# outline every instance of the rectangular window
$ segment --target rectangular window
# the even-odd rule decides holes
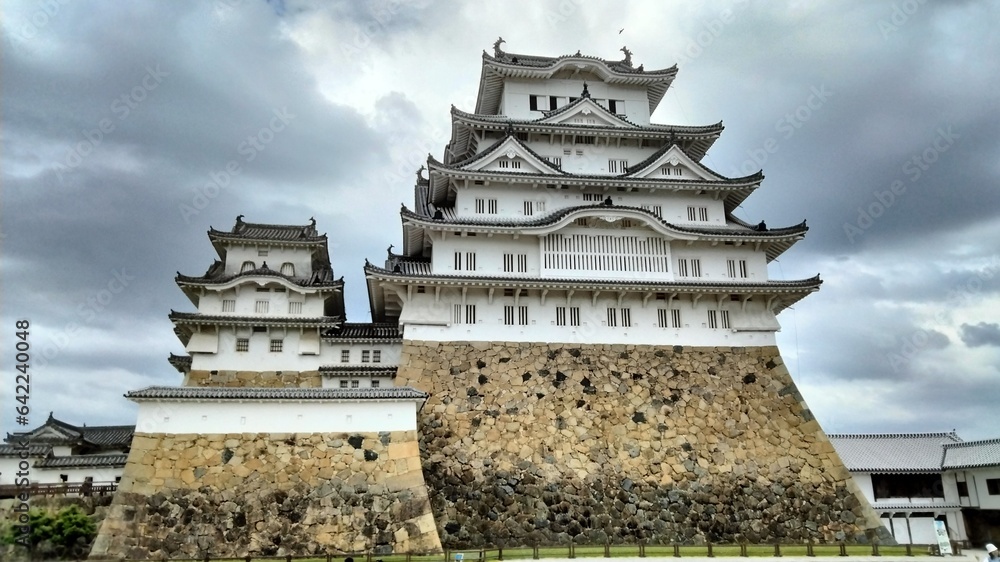
[[[721,327],[725,329],[729,329],[731,327],[730,322],[730,318],[729,311],[725,310],[722,310],[720,315],[721,323]]]
[[[707,313],[708,323],[708,328],[714,329],[718,328],[718,316],[717,311],[713,310],[709,310]]]
[[[603,200],[602,194],[594,193],[585,193],[582,195],[583,201],[598,202],[604,201]]]
[[[359,388],[360,384],[360,380],[354,379],[350,381],[350,387],[351,389],[355,389]]]
[[[691,267],[691,277],[701,277],[702,273],[700,263],[700,259],[690,259]]]
[[[623,174],[627,172],[627,167],[628,161],[624,159],[609,159],[608,164],[608,172],[614,174]]]
[[[249,338],[236,338],[236,352],[248,352],[249,348]]]
[[[520,305],[518,313],[518,324],[523,326],[528,324],[528,306],[524,305]]]
[[[680,309],[671,309],[671,315],[672,327],[677,328],[681,328],[681,313]]]
[[[454,270],[459,272],[462,268],[462,252],[455,251],[454,254]]]
[[[349,381],[347,380],[340,380],[339,383],[339,388],[343,389],[347,389],[349,385]]]
[[[380,386],[380,381],[377,379],[372,379],[370,383],[371,388],[379,388]]]
[[[476,305],[465,305],[465,324],[476,324]]]
[[[289,314],[302,314],[302,302],[297,302],[293,301],[288,303],[289,307]]]
[[[259,314],[264,314],[268,313],[269,307],[269,301],[263,300],[258,300],[255,304],[255,312]]]
[[[364,363],[369,363],[370,361],[370,354],[371,354],[370,350],[362,350],[361,355],[361,362]]]
[[[462,321],[462,305],[456,303],[453,307],[453,324],[460,324]]]
[[[543,97],[538,95],[529,95],[529,111],[540,111],[539,104],[539,99]]]
[[[622,115],[625,113],[624,104],[625,104],[624,100],[617,100],[609,99],[607,103],[608,103],[608,110],[612,113]]]
[[[504,325],[514,325],[514,305],[504,305]]]
[[[556,307],[556,326],[567,326],[566,319],[566,307]]]
[[[222,312],[235,312],[235,305],[236,301],[232,299],[224,299],[222,302]]]
[[[523,207],[524,215],[527,216],[532,216],[534,213],[534,202],[530,201],[524,201]]]
[[[466,252],[465,256],[466,260],[466,270],[472,271],[476,269],[476,256],[475,252]]]
[[[1000,478],[994,478],[990,479],[986,479],[987,489],[989,495],[1000,495]]]
[[[570,326],[580,326],[580,311],[579,307],[569,307],[569,313],[570,319],[569,317]]]
[[[546,160],[553,165],[557,167],[561,167],[561,157],[557,156],[546,156],[545,159]]]
[[[266,287],[258,287],[257,289],[256,287],[256,292],[261,292],[265,293],[270,292],[270,289]]]
[[[350,351],[346,349],[342,349],[344,350],[341,350],[341,363],[348,363],[350,359]]]
[[[269,252],[268,250],[258,250],[258,256],[261,257],[267,257]]]
[[[505,253],[503,256],[503,272],[514,272],[514,254],[510,253]]]
[[[658,205],[643,205],[640,207],[648,211],[649,211],[658,217],[662,218],[662,206]]]
[[[518,254],[517,259],[517,271],[523,273],[527,272],[527,254]]]
[[[283,340],[272,339],[270,342],[270,352],[282,352],[283,348]]]
[[[661,167],[661,175],[672,175],[681,176],[682,174],[681,168],[679,166],[665,165]]]
[[[957,490],[959,497],[969,497],[968,486],[968,482],[956,482]]]
[[[658,326],[662,328],[670,327],[668,319],[669,317],[669,309],[657,309],[658,321]]]
[[[622,308],[620,312],[621,312],[621,327],[631,327],[631,313],[630,308]]]
[[[487,210],[488,214],[497,214],[498,205],[497,204],[497,199],[488,199],[487,202]]]
[[[729,277],[734,278],[747,278],[747,267],[746,260],[735,260],[731,259],[727,261],[727,265]]]
[[[559,97],[555,96],[549,96],[549,109],[552,110],[558,109],[559,105]]]
[[[607,310],[607,327],[616,327],[618,323],[617,318],[617,309],[609,307]]]
[[[685,277],[689,276],[688,261],[687,259],[678,259],[677,272],[679,277]]]
[[[699,221],[706,222],[709,220],[708,217],[708,211],[707,207],[699,207]]]
[[[372,362],[375,363],[380,363],[381,361],[381,350],[376,349],[372,351]]]
[[[485,214],[485,199],[481,198],[475,198],[475,212],[478,214]]]
[[[588,145],[595,145],[595,136],[578,136],[574,138],[575,144]]]

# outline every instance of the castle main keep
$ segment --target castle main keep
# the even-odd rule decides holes
[[[649,122],[678,69],[645,70],[624,47],[622,61],[575,55],[544,57],[506,53],[498,40],[492,55],[484,53],[476,108],[451,110],[452,136],[440,159],[432,156],[416,175],[413,206],[401,208],[402,245],[381,264],[364,264],[372,315],[370,323],[346,323],[342,281],[333,277],[326,243],[313,222],[299,226],[238,222],[229,230],[208,232],[220,258],[204,275],[176,277],[198,312],[170,313],[187,354],[170,358],[183,377],[183,386],[146,388],[127,395],[141,406],[135,437],[116,502],[101,531],[91,557],[151,556],[180,557],[323,553],[329,550],[424,551],[498,544],[637,542],[734,542],[865,541],[884,531],[798,392],[776,346],[777,314],[821,287],[820,279],[771,280],[767,265],[806,235],[806,224],[774,228],[737,219],[733,210],[762,184],[763,174],[728,179],[701,163],[723,125],[677,126]]]

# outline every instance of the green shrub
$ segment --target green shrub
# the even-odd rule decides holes
[[[81,558],[87,555],[91,543],[96,535],[96,527],[92,520],[76,506],[69,506],[54,514],[44,510],[32,509],[29,513],[30,534],[27,542],[34,555],[44,558]],[[20,531],[19,527],[9,525],[2,534],[2,542],[6,544],[14,544],[18,542]]]

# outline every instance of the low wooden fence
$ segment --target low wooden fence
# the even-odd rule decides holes
[[[488,562],[510,560],[538,560],[563,558],[666,557],[682,558],[687,557],[780,557],[784,556],[831,557],[852,557],[866,559],[883,556],[939,556],[938,545],[922,544],[887,546],[874,543],[867,545],[853,545],[809,542],[804,544],[716,544],[692,545],[670,544],[624,544],[535,546],[504,548],[448,549],[436,554],[408,553],[376,554],[372,552],[330,552],[325,554],[272,556],[257,555],[240,557],[214,557],[209,555],[187,559],[170,559],[171,562],[247,562],[259,561],[362,562]],[[952,542],[953,555],[962,555],[963,542]]]
[[[43,484],[35,483],[28,486],[0,485],[0,498],[15,498],[26,492],[31,497],[83,496],[85,497],[113,495],[118,487],[118,482],[80,482],[78,483],[57,483]]]

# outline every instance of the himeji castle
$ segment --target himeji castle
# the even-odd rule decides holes
[[[764,175],[727,178],[701,162],[724,126],[655,124],[650,120],[677,74],[677,67],[648,70],[624,47],[620,61],[577,54],[551,57],[507,53],[501,38],[483,58],[476,106],[451,109],[452,139],[415,174],[414,201],[400,210],[402,240],[391,240],[387,258],[363,265],[372,315],[369,323],[346,322],[343,281],[334,277],[325,238],[314,223],[293,226],[243,222],[208,234],[220,257],[204,275],[175,278],[198,312],[171,312],[170,318],[187,353],[170,357],[184,378],[182,386],[149,388],[128,393],[140,406],[136,435],[115,503],[93,553],[183,557],[321,553],[329,551],[420,552],[499,545],[629,542],[837,542],[892,541],[806,405],[776,347],[779,313],[820,288],[821,279],[771,279],[767,266],[806,235],[806,223],[776,227],[735,217],[736,208],[763,184]],[[196,503],[196,517],[176,517]]]

